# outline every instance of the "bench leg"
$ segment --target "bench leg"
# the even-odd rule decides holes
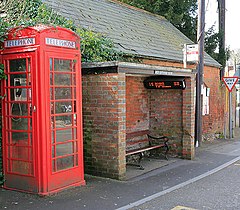
[[[169,160],[167,154],[168,156],[169,149],[169,147],[166,141],[164,144],[166,149],[165,153],[165,157],[168,161]]]
[[[125,164],[139,167],[140,170],[144,170],[144,168],[141,164],[141,161],[143,157],[143,153],[141,153],[143,152],[139,153],[139,159],[137,163],[127,163]]]

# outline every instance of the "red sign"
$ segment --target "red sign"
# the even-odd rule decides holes
[[[238,77],[223,77],[223,81],[225,84],[228,90],[231,92],[235,86],[238,80]]]

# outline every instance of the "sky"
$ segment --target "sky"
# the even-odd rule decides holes
[[[226,11],[225,16],[226,14],[226,21],[225,25],[226,35],[226,47],[230,46],[231,51],[232,50],[236,49],[240,49],[240,28],[238,24],[236,24],[240,22],[240,0],[225,0]],[[205,0],[206,6],[205,14],[206,30],[214,24],[217,26],[217,30],[218,28],[218,14],[217,7],[218,9],[217,0]]]

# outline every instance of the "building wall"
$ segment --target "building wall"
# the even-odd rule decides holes
[[[226,90],[225,86],[221,80],[220,79],[219,69],[212,67],[206,67],[205,65],[204,72],[204,81],[206,85],[210,88],[209,105],[209,115],[204,115],[203,118],[203,134],[208,134],[223,133],[224,125],[225,109],[226,97],[225,99]]]
[[[84,152],[85,172],[90,174],[118,179],[124,178],[126,170],[125,163],[125,138],[126,128],[125,123],[126,119],[125,100],[125,90],[126,88],[125,75],[119,74],[102,74],[100,75],[89,75],[83,76],[83,110],[84,144]]]

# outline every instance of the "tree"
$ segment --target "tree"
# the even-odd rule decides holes
[[[193,41],[196,42],[197,14],[197,0],[120,0],[120,1],[128,4],[148,11],[165,17],[168,20],[177,28],[184,34]]]
[[[205,51],[215,59],[217,60],[218,58],[218,52],[215,50],[218,48],[219,44],[219,33],[216,33],[215,31],[215,27],[213,24],[213,26],[209,28],[207,32],[205,32]]]

